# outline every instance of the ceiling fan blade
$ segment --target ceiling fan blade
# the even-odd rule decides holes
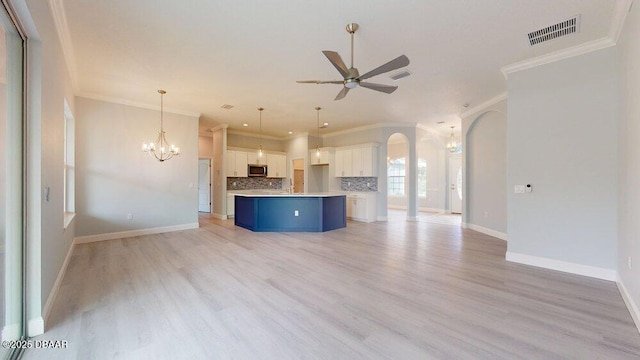
[[[323,53],[340,73],[343,77],[344,78],[348,77],[349,73],[347,68],[340,56],[337,52],[332,51],[328,51],[324,50],[326,51],[322,51]]]
[[[399,86],[392,86],[380,84],[370,83],[364,82],[360,82],[360,86],[377,91],[383,92],[389,94],[394,92],[398,87]]]
[[[342,84],[345,82],[343,81],[328,81],[310,80],[305,80],[301,81],[295,81],[298,83],[304,83],[321,84]]]
[[[383,65],[380,66],[358,77],[359,80],[363,80],[371,77],[391,71],[395,70],[402,67],[409,65],[410,61],[405,55],[402,55],[392,60]]]
[[[333,101],[342,99],[346,96],[350,89],[346,87],[343,87],[343,88],[338,94]]]

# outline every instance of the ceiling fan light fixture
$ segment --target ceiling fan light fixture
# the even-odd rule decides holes
[[[344,86],[350,89],[354,89],[354,88],[358,87],[358,81],[354,79],[347,79],[349,80],[345,80],[345,82]]]

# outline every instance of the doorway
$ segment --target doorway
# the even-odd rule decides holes
[[[461,214],[462,210],[462,167],[461,156],[458,154],[451,156],[449,160],[449,168],[450,208],[450,213]]]
[[[293,176],[292,193],[304,193],[304,169],[305,163],[304,159],[295,159],[292,161],[293,169]]]
[[[12,21],[9,10],[0,3],[0,151],[3,155],[0,159],[0,238],[0,323],[3,346],[5,341],[24,339],[26,335],[25,318],[26,299],[23,297],[25,284],[24,279],[26,264],[23,260],[26,251],[24,225],[26,220],[23,215],[25,190],[24,186],[25,170],[23,154],[26,153],[27,143],[23,142],[25,125],[25,119],[23,115],[24,65],[23,52],[26,40]],[[0,348],[0,358],[4,359],[17,354],[21,349],[4,346]]]
[[[198,193],[199,199],[198,212],[211,213],[211,159],[199,159],[199,172]]]

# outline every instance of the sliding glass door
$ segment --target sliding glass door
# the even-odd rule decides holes
[[[11,342],[24,337],[23,298],[23,231],[23,185],[24,181],[23,160],[23,138],[24,133],[23,122],[23,52],[24,42],[17,29],[3,0],[0,4],[0,268],[2,272],[0,276],[0,325],[2,329],[2,346],[0,350],[0,359],[10,358],[16,344]]]

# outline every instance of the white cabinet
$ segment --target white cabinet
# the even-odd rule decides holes
[[[337,149],[335,159],[335,177],[349,177],[353,176],[352,169],[352,149]]]
[[[351,193],[347,195],[347,218],[352,220],[364,222],[372,222],[376,220],[376,192],[370,193]]]
[[[356,147],[340,148],[336,149],[335,172],[335,177],[377,177],[377,147],[374,145],[362,145],[364,146]]]
[[[247,153],[243,151],[227,150],[227,177],[247,177],[248,175],[247,170],[248,172],[247,164],[248,166],[247,157]]]
[[[267,160],[268,158],[267,165],[267,177],[272,178],[286,178],[286,155],[273,154],[269,154]]]
[[[267,165],[268,163],[268,159],[269,155],[263,151],[262,157],[260,157],[257,150],[253,152],[247,152],[247,158],[248,164],[255,165]]]
[[[227,193],[227,217],[234,217],[235,211],[235,194],[233,193]]]
[[[324,148],[320,148],[319,151],[319,155],[317,150],[315,149],[311,150],[310,153],[310,161],[311,165],[328,165],[330,162],[330,153],[329,149]]]

